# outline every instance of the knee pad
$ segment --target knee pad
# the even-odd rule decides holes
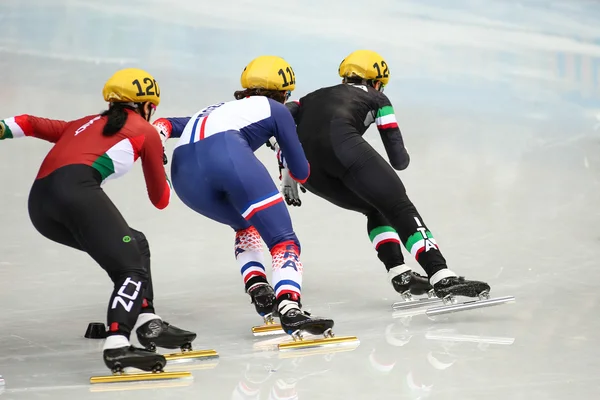
[[[261,237],[257,230],[252,226],[251,227],[244,229],[236,231],[235,244],[235,254],[236,258],[242,253],[247,251],[260,252],[262,253],[263,249],[263,242]]]
[[[149,244],[147,239],[144,233],[140,231],[138,231],[130,227],[131,234],[132,238],[136,241],[137,244],[141,254],[145,256],[150,257],[150,253]]]

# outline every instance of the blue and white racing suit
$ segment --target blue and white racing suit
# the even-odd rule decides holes
[[[171,138],[179,138],[172,157],[171,177],[174,189],[178,196],[188,207],[213,220],[231,226],[236,232],[236,243],[235,250],[247,291],[257,283],[266,282],[265,268],[262,259],[262,238],[270,249],[273,260],[273,283],[277,297],[287,294],[293,299],[299,298],[301,290],[302,264],[299,259],[300,244],[293,229],[290,216],[282,196],[262,162],[253,153],[272,137],[277,140],[290,175],[300,183],[304,183],[309,177],[309,165],[297,136],[295,123],[289,111],[283,104],[262,96],[253,96],[244,99],[211,105],[190,117],[180,118],[162,118],[153,123],[161,129],[166,130]]]

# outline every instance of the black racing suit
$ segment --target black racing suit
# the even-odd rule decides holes
[[[304,187],[313,193],[340,207],[365,214],[368,220],[367,225],[368,233],[380,259],[388,269],[404,264],[400,243],[412,254],[430,277],[438,271],[446,268],[446,261],[439,250],[434,238],[406,193],[405,187],[394,169],[403,171],[408,165],[410,160],[390,102],[387,96],[369,86],[353,84],[341,84],[317,90],[303,97],[297,102],[286,103],[296,122],[298,134],[311,168],[311,174]],[[377,124],[390,164],[361,137],[373,122]]]
[[[115,293],[129,276],[139,277],[145,281],[143,293],[139,300],[141,307],[140,313],[154,313],[150,250],[146,236],[141,232],[129,227],[119,211],[100,186],[102,178],[97,170],[87,165],[75,164],[62,167],[54,171],[49,175],[34,182],[29,195],[28,206],[31,221],[35,228],[44,236],[56,242],[88,253],[108,274],[115,284]],[[120,307],[111,307],[114,303],[114,294],[109,304],[108,317],[109,323],[117,323],[118,329],[110,334],[124,334],[128,337],[136,322],[137,314],[133,314]]]

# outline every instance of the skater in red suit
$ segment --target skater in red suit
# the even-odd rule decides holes
[[[105,365],[115,372],[131,366],[143,370],[161,370],[166,363],[165,357],[150,350],[132,347],[129,340],[131,332],[137,324],[137,337],[145,347],[151,348],[155,346],[173,348],[179,347],[194,340],[197,334],[181,330],[165,322],[153,312],[149,246],[144,234],[131,228],[101,187],[106,180],[120,177],[130,170],[140,157],[150,200],[159,209],[164,209],[170,202],[171,190],[163,165],[164,152],[161,137],[149,121],[160,101],[160,90],[154,78],[145,71],[137,69],[125,69],[117,72],[105,84],[103,94],[110,107],[101,114],[87,116],[69,122],[22,115],[0,121],[0,140],[31,136],[45,140],[54,144],[41,166],[30,192],[28,206],[30,218],[35,228],[44,236],[53,241],[88,253],[107,273],[114,284],[107,315],[108,329],[103,354]]]

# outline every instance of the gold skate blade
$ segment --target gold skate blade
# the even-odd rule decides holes
[[[306,340],[300,340],[281,343],[277,346],[280,351],[285,351],[299,349],[314,348],[334,346],[357,345],[360,343],[357,337],[353,336],[340,336],[340,337],[312,339]]]
[[[125,391],[148,390],[152,390],[170,388],[174,388],[190,386],[193,382],[193,379],[184,379],[180,380],[172,379],[171,380],[141,381],[125,383],[116,385],[113,383],[98,383],[89,387],[89,392],[94,393],[102,392]]]
[[[218,357],[217,351],[212,349],[208,350],[196,350],[176,353],[164,354],[165,359],[168,361],[184,360],[191,359],[195,359],[214,358]]]
[[[426,311],[426,316],[433,316],[480,308],[494,306],[512,302],[516,301],[515,300],[514,296],[506,296],[504,297],[493,298],[482,300],[474,300],[461,303],[442,306],[434,307],[431,308]]]
[[[185,371],[179,371],[175,372],[160,372],[152,373],[154,372],[142,373],[126,373],[103,376],[94,376],[90,378],[90,384],[105,383],[132,382],[135,381],[150,381],[174,379],[191,378],[192,376],[191,372]]]
[[[263,336],[270,335],[285,334],[280,324],[267,324],[265,325],[252,327],[252,333],[256,336]]]

